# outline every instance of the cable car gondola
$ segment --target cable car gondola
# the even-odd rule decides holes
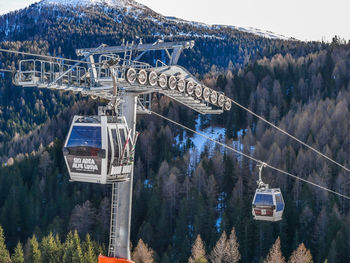
[[[124,116],[119,117],[115,116],[74,116],[63,150],[65,162],[68,168],[71,181],[87,182],[104,184],[129,180],[132,167],[134,152],[134,147],[136,138],[131,138],[131,132],[127,124]]]
[[[267,164],[263,163],[259,165],[259,180],[257,181],[258,187],[256,190],[252,205],[252,213],[255,220],[272,221],[272,222],[281,221],[284,209],[284,202],[282,194],[279,188],[272,188],[270,189],[268,184],[264,184],[261,177],[262,168]]]

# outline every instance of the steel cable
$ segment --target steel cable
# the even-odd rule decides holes
[[[318,154],[335,164],[342,168],[348,172],[350,172],[350,169],[346,167],[338,162],[329,157],[318,150],[307,144],[301,140],[282,129],[270,122],[265,119],[249,109],[245,107],[239,103],[230,98],[228,98],[229,100],[237,106],[243,109],[251,114],[264,122],[269,125],[298,142],[304,146],[308,148]]]
[[[24,55],[28,56],[32,56],[49,59],[63,60],[71,62],[87,64],[92,64],[99,65],[99,63],[93,63],[85,61],[80,60],[70,59],[63,58],[52,56],[46,55],[36,54],[25,52],[12,50],[2,49],[0,47],[0,52],[1,52],[16,54]]]

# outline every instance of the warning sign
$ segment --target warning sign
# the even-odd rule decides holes
[[[71,172],[81,173],[100,174],[101,172],[101,159],[97,157],[79,157],[67,156],[67,159]]]

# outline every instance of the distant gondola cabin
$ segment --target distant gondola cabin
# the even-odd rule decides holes
[[[282,219],[284,208],[284,201],[281,192],[279,188],[271,188],[273,189],[266,188],[262,188],[256,190],[252,205],[252,212],[254,219],[258,220],[271,221],[278,221]]]

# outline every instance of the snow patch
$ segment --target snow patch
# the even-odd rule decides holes
[[[183,130],[182,139],[180,139],[180,134],[178,134],[175,138],[175,145],[176,145],[181,149],[183,149],[185,147],[186,143],[186,138],[187,134],[185,130],[184,132]]]
[[[145,188],[149,189],[153,187],[153,186],[150,181],[149,179],[145,179],[144,182],[144,188]]]
[[[216,221],[216,222],[215,226],[218,233],[220,233],[221,227],[222,217],[219,217]]]
[[[214,127],[210,127],[203,130],[200,130],[200,120],[201,116],[200,114],[196,120],[196,124],[195,129],[202,134],[214,140],[221,141],[224,137],[225,139],[225,128]],[[197,134],[194,134],[194,135],[191,139],[198,154],[202,153],[206,144],[209,140],[201,135]]]
[[[195,134],[190,138],[193,144],[193,148],[190,149],[190,160],[189,169],[190,171],[194,171],[198,162],[199,162],[201,153],[204,151],[206,145],[208,148],[209,154],[211,151],[212,153],[215,146],[215,143],[211,141],[199,134]],[[210,127],[202,130],[200,130],[200,121],[201,115],[198,115],[197,119],[196,120],[195,130],[204,135],[214,140],[219,141],[223,141],[225,137],[225,128],[214,127]]]
[[[189,172],[194,171],[200,159],[200,155],[202,154],[206,146],[210,157],[212,153],[213,154],[216,144],[210,140],[205,137],[207,137],[220,142],[225,143],[225,135],[226,129],[218,127],[211,127],[201,130],[200,125],[201,115],[198,115],[196,121],[195,130],[204,135],[194,134],[190,139],[194,146],[189,150],[190,155]],[[237,132],[238,139],[232,141],[228,145],[240,152],[244,152],[244,146],[241,141],[242,138],[247,131],[246,129],[242,129]],[[180,140],[180,135],[175,136],[175,144],[182,150],[186,145],[186,140],[187,134],[185,130]],[[239,162],[242,163],[243,156],[240,153],[232,153]],[[255,146],[249,146],[250,156],[254,154]],[[220,150],[222,154],[228,150],[221,146]],[[222,207],[217,207],[218,211]]]
[[[290,40],[292,39],[291,37],[287,37],[283,35],[274,33],[270,31],[266,31],[259,29],[251,27],[243,28],[245,27],[240,27],[225,25],[210,25],[205,23],[190,21],[185,20],[174,17],[164,17],[170,22],[174,22],[178,24],[186,24],[191,25],[198,28],[202,28],[215,30],[219,30],[225,28],[229,28],[240,31],[257,35],[261,37],[272,39]]]
[[[143,9],[147,8],[144,5],[140,4],[133,0],[44,0],[39,3],[45,5],[59,5],[63,6],[84,7],[89,7],[99,5],[104,5],[116,8],[123,9],[123,8],[130,9],[130,8],[135,9]]]

